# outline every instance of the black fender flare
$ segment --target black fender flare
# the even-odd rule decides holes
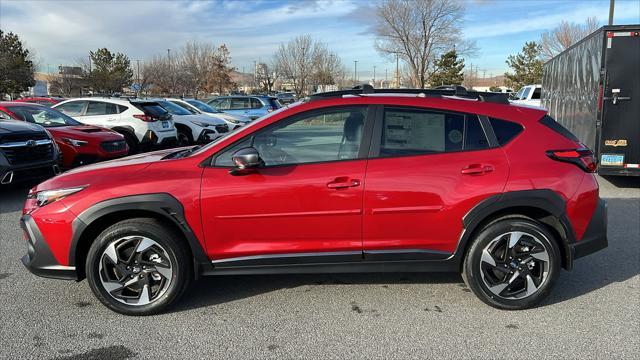
[[[475,206],[463,217],[462,221],[464,229],[455,252],[455,257],[462,261],[470,243],[472,235],[485,220],[506,209],[518,207],[534,208],[545,211],[553,216],[562,225],[561,242],[559,245],[563,248],[565,268],[572,269],[573,256],[570,246],[576,242],[575,234],[566,213],[566,202],[559,194],[552,190],[548,189],[537,189],[535,190],[527,190],[507,192],[494,195],[487,198],[480,202]]]
[[[188,243],[194,257],[194,264],[196,267],[196,276],[200,266],[211,265],[200,242],[185,219],[183,206],[176,198],[167,193],[153,193],[148,194],[133,195],[115,198],[96,203],[79,214],[72,224],[72,229],[73,233],[69,253],[69,266],[76,266],[76,255],[79,243],[82,236],[85,231],[93,222],[111,214],[123,211],[136,210],[151,212],[160,217],[169,221],[179,229]]]

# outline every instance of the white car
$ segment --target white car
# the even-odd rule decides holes
[[[541,107],[541,84],[535,85],[527,85],[523,87],[516,93],[511,97],[511,102],[515,104],[527,105],[530,106]]]
[[[108,128],[123,135],[129,147],[131,154],[150,148],[171,146],[177,143],[177,131],[170,113],[153,101],[145,101],[121,98],[93,97],[67,99],[51,107],[85,124]]]
[[[201,114],[224,120],[228,125],[230,130],[234,130],[247,124],[252,121],[249,117],[238,115],[225,113],[214,108],[202,101],[195,99],[186,99],[168,98],[167,100],[184,108],[195,114]]]
[[[171,114],[177,130],[178,146],[186,146],[195,143],[203,144],[214,140],[221,136],[226,135],[229,131],[229,127],[224,120],[200,114],[195,114],[176,104],[165,99],[153,99],[157,103],[165,109]]]

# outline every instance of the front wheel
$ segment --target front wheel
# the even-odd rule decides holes
[[[166,227],[156,220],[148,218],[138,218],[118,222],[102,232],[90,247],[86,264],[87,280],[96,297],[107,307],[117,312],[128,315],[150,315],[161,311],[176,301],[189,284],[191,277],[189,256],[179,237],[172,229]]]
[[[560,251],[552,234],[541,224],[532,220],[515,218],[498,221],[490,224],[479,233],[468,252],[463,265],[463,276],[468,286],[482,301],[496,308],[511,310],[525,309],[534,306],[548,296],[560,272]]]

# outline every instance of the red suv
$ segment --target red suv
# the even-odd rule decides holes
[[[502,309],[522,309],[535,305],[548,295],[562,268],[571,270],[574,260],[606,247],[606,206],[599,198],[593,154],[542,110],[510,105],[502,95],[451,90],[374,90],[368,87],[338,92],[319,94],[279,110],[206,146],[158,151],[76,169],[42,183],[30,191],[21,222],[29,252],[21,260],[30,271],[41,276],[77,280],[86,279],[98,299],[110,309],[129,315],[152,314],[175,302],[193,279],[201,275],[349,272],[436,271],[461,272],[466,283],[483,302]]]
[[[129,150],[123,135],[113,131],[95,126],[85,125],[58,111],[42,105],[20,102],[0,102],[0,116],[4,114],[13,119],[36,123],[45,127],[51,134],[62,152],[62,164],[64,168],[69,168],[108,159],[126,156]]]

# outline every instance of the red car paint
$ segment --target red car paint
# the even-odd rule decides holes
[[[116,141],[120,142],[124,141],[124,137],[119,133],[103,128],[95,126],[85,125],[74,121],[75,125],[53,126],[45,126],[51,134],[61,151],[63,160],[62,164],[64,168],[69,168],[86,163],[116,158],[126,156],[128,152],[128,148],[125,141],[123,148],[108,151],[102,147],[103,143]],[[16,109],[23,108],[43,108],[44,106],[31,103],[21,102],[0,102],[0,111],[17,120],[25,120],[16,113]],[[65,139],[71,139],[86,142],[86,144],[79,146],[75,146]],[[47,111],[59,113],[57,110],[47,108]]]
[[[49,107],[58,103],[66,99],[58,97],[29,97],[27,98],[17,99],[12,101],[19,102],[33,103],[43,105]]]
[[[499,193],[522,190],[549,189],[565,200],[567,216],[579,243],[598,199],[598,187],[593,175],[570,163],[551,160],[544,152],[551,150],[576,148],[577,144],[544,126],[538,121],[546,114],[544,110],[492,103],[445,98],[389,96],[364,96],[315,100],[276,112],[184,158],[161,159],[176,150],[165,150],[87,166],[67,172],[42,183],[32,189],[33,193],[44,190],[87,186],[84,190],[41,208],[28,199],[23,213],[32,215],[59,264],[69,265],[72,222],[88,208],[103,201],[136,194],[169,193],[181,203],[187,223],[211,260],[262,254],[307,253],[371,249],[376,250],[419,249],[453,252],[463,232],[462,218],[482,200]],[[248,134],[295,114],[331,106],[380,104],[451,111],[481,115],[520,123],[525,129],[505,145],[491,149],[391,158],[363,159],[265,168],[244,176],[232,176],[228,169],[203,166],[214,154]],[[357,181],[357,186],[335,189],[326,185],[335,182]],[[463,174],[478,168],[484,171]]]

